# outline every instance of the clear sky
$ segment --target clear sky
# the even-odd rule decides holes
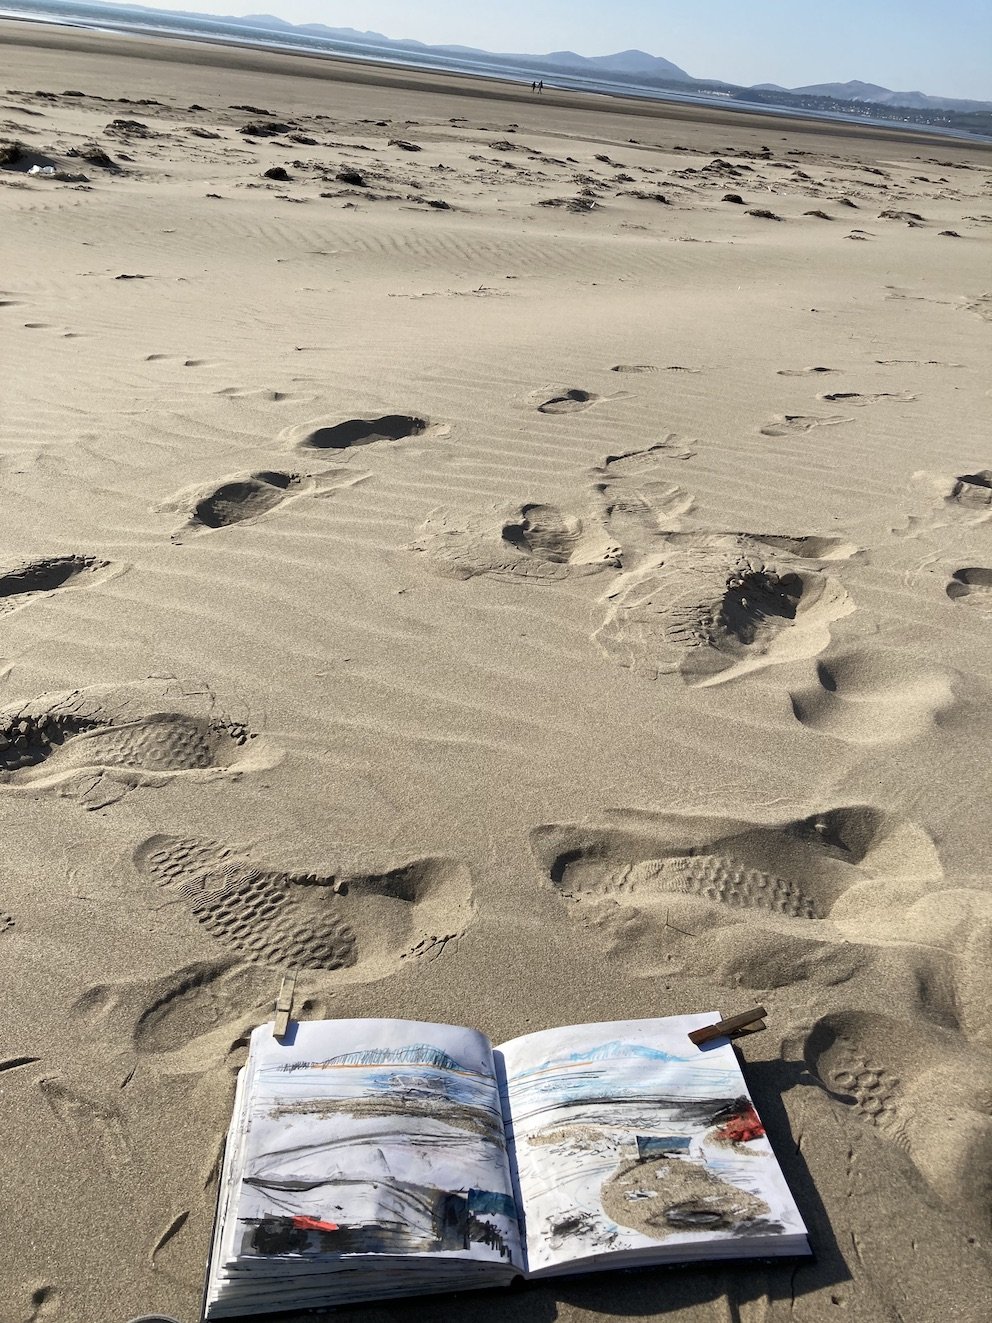
[[[992,0],[247,0],[243,8],[229,0],[137,0],[149,6],[216,14],[273,13],[293,23],[313,22],[377,31],[393,38],[413,38],[432,44],[462,44],[499,52],[540,53],[567,48],[588,56],[638,48],[668,59],[696,77],[715,78],[746,85],[767,81],[789,86],[858,79],[901,91],[918,90],[937,95],[992,100]]]

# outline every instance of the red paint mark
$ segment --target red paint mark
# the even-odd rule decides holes
[[[732,1143],[742,1143],[757,1139],[765,1136],[765,1130],[753,1106],[749,1106],[733,1117],[724,1125],[717,1130],[714,1139],[719,1142]]]
[[[292,1217],[293,1229],[308,1231],[333,1232],[339,1229],[336,1224],[313,1217],[302,1215]]]

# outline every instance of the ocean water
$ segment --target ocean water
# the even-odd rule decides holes
[[[546,73],[495,55],[483,62],[461,53],[449,55],[378,45],[374,43],[339,40],[297,32],[244,25],[216,18],[116,5],[70,3],[65,0],[0,0],[0,16],[32,18],[107,31],[182,37],[268,49],[304,52],[422,69],[445,71],[529,84],[543,75],[546,89],[552,88],[713,107],[724,105],[735,110],[763,115],[902,128],[953,137],[985,141],[977,136],[936,126],[889,119],[771,106],[738,100],[726,92],[703,93],[636,82],[634,78],[614,79],[569,74],[557,71]]]

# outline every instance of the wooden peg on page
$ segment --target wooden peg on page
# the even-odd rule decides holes
[[[288,1032],[292,1011],[296,980],[296,972],[290,972],[285,975],[282,980],[276,1003],[273,1034],[277,1038],[283,1038]]]
[[[724,1037],[732,1038],[761,1031],[766,1028],[764,1018],[767,1013],[764,1007],[758,1007],[749,1011],[719,1020],[711,1025],[705,1026],[689,1033],[688,1037],[696,1046],[700,1046],[714,1039]]]

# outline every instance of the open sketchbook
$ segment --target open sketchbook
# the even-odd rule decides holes
[[[574,1026],[527,1035],[497,1047],[471,1029],[409,1021],[353,1020],[294,1023],[285,1041],[275,1040],[270,1023],[253,1031],[247,1064],[240,1074],[223,1167],[205,1305],[208,1319],[502,1285],[517,1277],[536,1278],[602,1269],[733,1258],[808,1254],[806,1231],[748,1095],[734,1049],[725,1038],[697,1049],[686,1034],[719,1018],[714,1014]]]

